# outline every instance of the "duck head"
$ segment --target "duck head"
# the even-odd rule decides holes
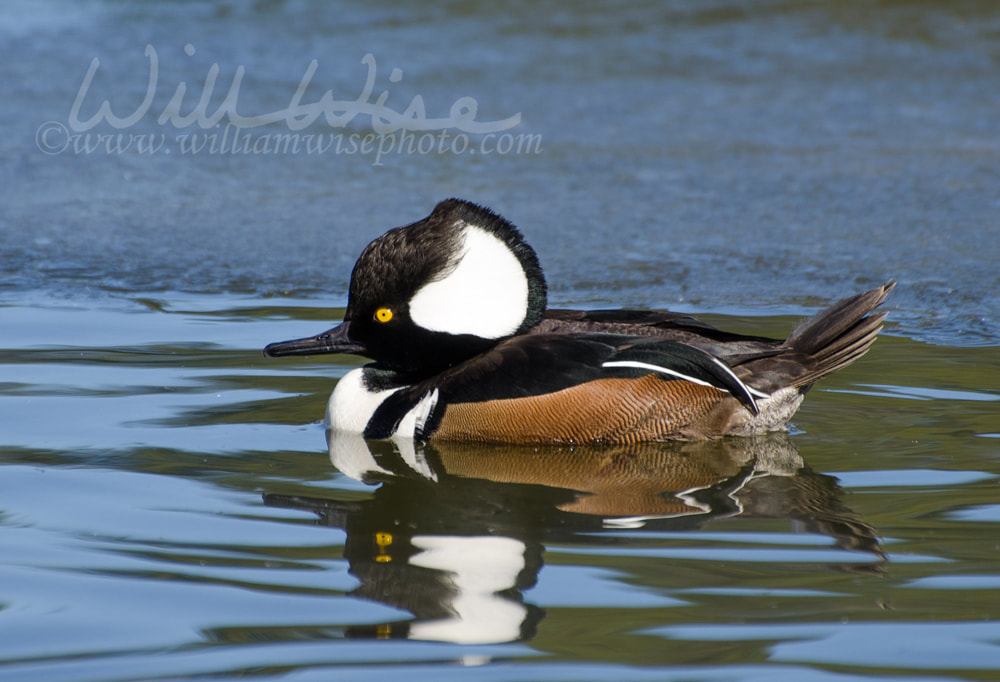
[[[513,225],[490,210],[467,201],[451,199],[439,203],[427,218],[389,231],[366,246],[352,272],[347,310],[342,324],[317,336],[270,344],[263,351],[269,357],[331,353],[355,354],[370,358],[380,367],[405,374],[430,375],[488,350],[505,338],[526,332],[541,321],[546,305],[546,285],[536,254]]]

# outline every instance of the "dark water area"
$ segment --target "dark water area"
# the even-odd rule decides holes
[[[377,673],[429,680],[990,680],[1000,674],[1000,7],[992,2],[731,2],[540,3],[78,2],[20,0],[0,6],[0,514],[0,678],[43,680],[222,679],[368,679]],[[707,443],[561,449],[419,447],[327,437],[320,420],[335,381],[359,362],[345,357],[264,360],[263,344],[320,332],[342,316],[350,270],[363,245],[387,229],[419,219],[449,195],[481,202],[515,222],[539,253],[553,306],[664,308],[693,312],[724,329],[782,337],[803,317],[835,299],[896,278],[885,332],[867,357],[812,389],[788,434]]]
[[[459,196],[489,205],[521,226],[540,253],[557,299],[616,305],[776,306],[822,301],[892,277],[900,280],[897,318],[918,333],[988,343],[997,337],[1000,215],[997,7],[985,2],[880,3],[697,2],[549,5],[510,3],[500,7],[463,3],[405,7],[347,2],[327,10],[305,3],[56,3],[8,4],[3,16],[4,186],[4,291],[178,291],[331,295],[341,291],[360,247],[382,230],[420,218],[442,197]],[[371,74],[371,103],[385,93],[384,107],[401,113],[419,96],[429,119],[447,118],[460,98],[475,99],[477,122],[500,122],[520,115],[518,126],[497,133],[526,137],[505,154],[470,137],[469,153],[420,153],[419,145],[402,145],[380,156],[344,147],[323,153],[255,151],[222,140],[228,118],[216,128],[158,122],[163,111],[189,114],[207,92],[206,113],[218,111],[241,67],[235,110],[247,117],[286,109],[313,59],[317,65],[300,102],[359,99]],[[93,58],[100,62],[77,114],[82,123],[94,118],[105,100],[121,119],[139,110],[152,81],[147,45],[155,49],[158,68],[148,113],[133,125],[38,133],[48,121],[65,125]],[[342,129],[318,123],[292,132],[284,121],[245,130],[256,145],[265,134],[372,133],[372,117],[360,112]],[[106,152],[128,134],[163,136],[158,153]],[[84,134],[113,136],[90,153],[74,152]],[[214,133],[218,144],[184,154],[183,144]],[[170,105],[183,82],[186,95]]]

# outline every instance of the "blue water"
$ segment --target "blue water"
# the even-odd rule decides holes
[[[159,2],[16,0],[0,6],[0,522],[0,679],[90,680],[225,678],[360,679],[386,673],[411,679],[716,680],[994,679],[999,672],[1000,301],[1000,7],[990,2],[813,2],[455,3]],[[264,360],[263,344],[320,332],[342,316],[351,266],[363,245],[386,229],[417,220],[448,195],[485,203],[515,222],[540,254],[554,306],[664,307],[696,313],[727,329],[780,336],[820,305],[894,278],[886,332],[866,358],[812,390],[788,437],[704,446],[537,453],[505,449],[393,451],[384,445],[326,440],[320,418],[335,381],[357,363],[345,357]],[[375,480],[365,475],[373,463],[398,475]]]

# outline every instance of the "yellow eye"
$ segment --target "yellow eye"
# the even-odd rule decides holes
[[[383,307],[378,309],[375,313],[374,317],[378,322],[385,323],[389,322],[393,317],[393,313],[391,309]]]

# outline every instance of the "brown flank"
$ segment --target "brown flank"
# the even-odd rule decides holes
[[[630,443],[673,439],[694,440],[713,437],[725,433],[731,417],[743,409],[737,400],[722,390],[685,381],[669,380],[651,374],[635,379],[611,378],[592,381],[552,393],[522,398],[451,404],[446,407],[439,428],[433,433],[432,440],[507,443],[565,444],[602,442],[609,443]]]

